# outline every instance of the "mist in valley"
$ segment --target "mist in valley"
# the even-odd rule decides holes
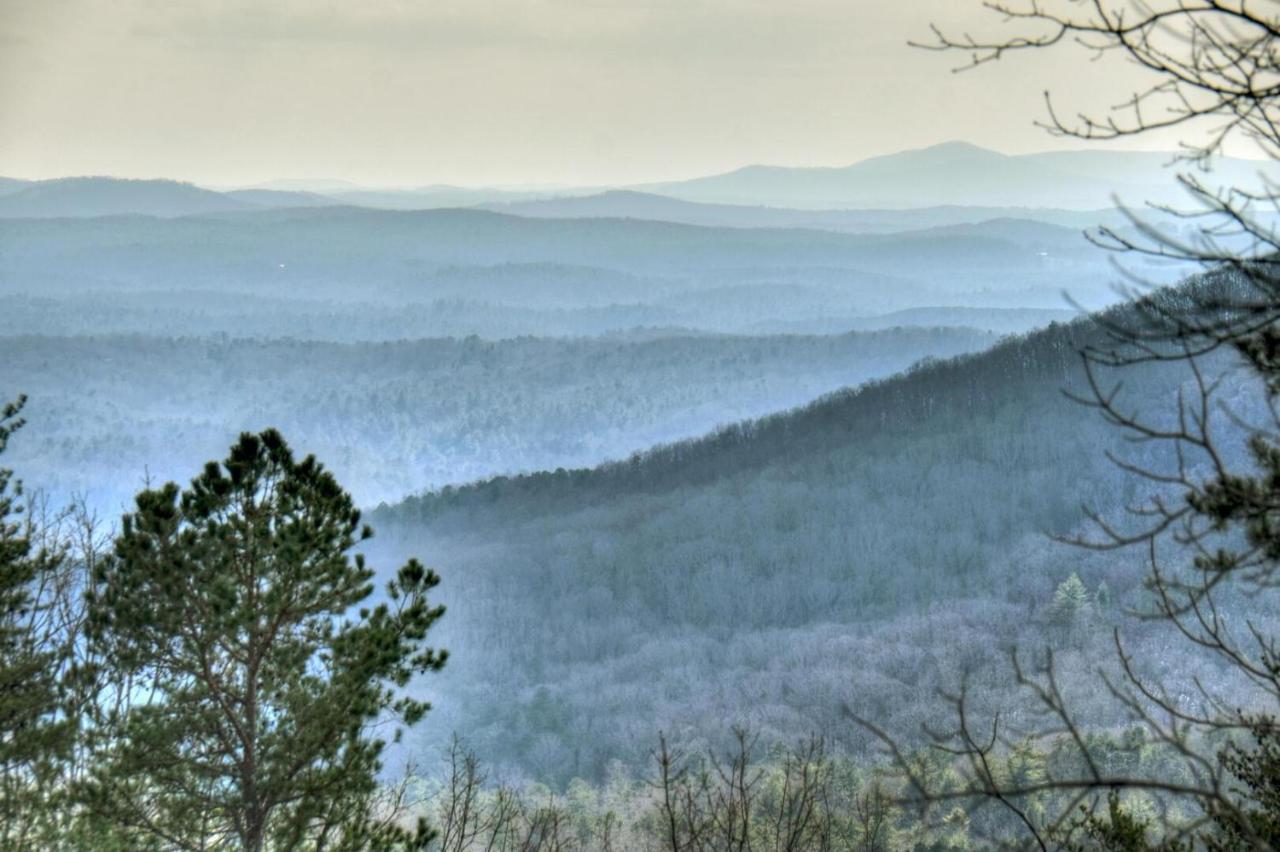
[[[1126,30],[1119,3],[1034,5],[1011,17],[932,1],[910,11],[804,2],[792,10],[554,4],[536,21],[523,10],[417,9],[383,1],[324,14],[287,0],[237,10],[202,0],[176,8],[85,2],[79,18],[16,4],[0,38],[32,62],[0,61],[23,80],[0,92],[0,646],[0,848],[579,850],[954,850],[984,848],[1275,848],[1276,570],[1277,390],[1276,92],[1258,83],[1276,56],[1280,18],[1246,3],[1156,4]],[[111,55],[99,72],[128,96],[92,142],[85,60],[64,44]],[[199,106],[224,113],[226,127],[195,138],[191,121],[157,133],[154,111]],[[1108,85],[1111,121],[1043,108],[1042,88],[1091,108]],[[332,77],[337,59],[386,82],[356,97]],[[1097,78],[1074,36],[1133,61]],[[971,66],[946,99],[942,56]],[[120,74],[176,72],[187,93]],[[44,90],[80,105],[56,116],[31,96]],[[839,73],[864,115],[825,95]],[[1006,59],[1029,53],[1044,62],[1022,80]],[[407,95],[400,75],[454,82]],[[618,98],[651,105],[651,122],[618,108]],[[247,57],[279,91],[242,76]],[[305,67],[328,85],[297,88]],[[663,65],[637,75],[631,54]],[[542,79],[537,100],[511,97]],[[1039,115],[1052,137],[1022,126]]]

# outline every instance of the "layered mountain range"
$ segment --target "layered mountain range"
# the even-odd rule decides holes
[[[417,749],[435,749],[454,730],[504,770],[554,783],[605,774],[612,760],[642,763],[659,729],[710,744],[744,721],[776,741],[810,730],[855,753],[870,747],[850,712],[904,731],[940,714],[937,691],[968,670],[992,707],[1009,699],[1010,682],[990,648],[1052,639],[1068,681],[1082,681],[1106,646],[1053,629],[1048,608],[1055,586],[1073,574],[1114,608],[1093,613],[1108,628],[1140,594],[1141,565],[1059,546],[1050,538],[1079,530],[1081,502],[1113,514],[1136,494],[1105,456],[1133,449],[1099,418],[1063,395],[1086,391],[1078,350],[1106,339],[1090,311],[1122,316],[1134,291],[1172,285],[1197,269],[1158,257],[1104,251],[1099,227],[1134,237],[1141,231],[1116,203],[1180,199],[1165,154],[1072,151],[1014,157],[954,143],[828,169],[754,166],[707,178],[643,186],[542,190],[438,186],[385,190],[323,179],[218,190],[167,180],[0,180],[0,400],[28,393],[27,422],[4,456],[32,488],[81,498],[105,518],[116,518],[143,482],[188,479],[244,431],[279,426],[299,452],[315,452],[366,507],[379,534],[367,549],[380,569],[415,554],[440,569],[448,613],[438,639],[455,653],[444,675],[421,689],[438,707]],[[1187,377],[1155,364],[1125,378],[1136,409],[1166,405]],[[1223,159],[1202,180],[1242,187],[1258,177],[1259,163]],[[1150,209],[1143,222],[1176,237],[1187,223]],[[1081,710],[1100,726],[1119,722],[1088,695]],[[1143,627],[1131,640],[1156,649],[1166,637]],[[1213,679],[1212,666],[1195,664],[1187,674]]]

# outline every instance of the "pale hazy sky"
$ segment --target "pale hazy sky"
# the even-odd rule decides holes
[[[1115,66],[1086,66],[1083,77],[1078,53],[1027,57],[957,76],[948,72],[960,58],[910,49],[905,41],[926,36],[931,20],[958,30],[1000,25],[971,0],[0,0],[0,175],[36,178],[78,174],[175,177],[213,184],[246,184],[273,178],[343,178],[374,185],[628,183],[724,171],[744,164],[841,165],[874,155],[958,138],[1011,153],[1065,147],[1031,125],[1043,115],[1042,90],[1082,95],[1115,87]]]

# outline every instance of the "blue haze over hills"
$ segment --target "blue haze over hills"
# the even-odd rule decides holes
[[[905,728],[936,711],[936,687],[969,663],[993,703],[1008,691],[980,650],[1043,632],[1051,589],[1072,569],[1093,587],[1106,575],[1121,602],[1139,592],[1135,573],[1100,556],[1068,562],[1042,535],[1072,531],[1085,497],[1112,511],[1127,497],[1123,482],[1094,461],[1110,434],[1060,394],[1082,386],[1076,351],[1101,333],[1063,295],[1092,312],[1122,303],[1115,257],[1084,238],[1085,229],[1133,227],[1111,199],[1177,201],[1165,155],[1097,152],[1011,156],[951,143],[827,170],[755,166],[717,176],[638,187],[385,189],[320,179],[216,190],[170,180],[0,180],[0,400],[28,392],[27,425],[5,456],[31,488],[82,496],[107,519],[116,518],[144,479],[186,481],[244,430],[280,426],[299,452],[315,452],[374,514],[378,565],[415,553],[439,567],[451,612],[441,638],[456,654],[434,696],[441,709],[417,746],[432,749],[454,728],[506,771],[563,783],[575,773],[599,779],[612,759],[643,760],[656,724],[710,743],[744,717],[769,733],[838,729],[840,701]],[[1130,255],[1127,272],[1152,285],[1173,284],[1191,269]],[[1205,180],[1248,186],[1259,164],[1224,160]],[[1179,378],[1154,370],[1139,403],[1175,392]],[[1082,643],[1063,652],[1067,671],[1085,671],[1100,649]],[[839,747],[864,751],[869,743],[844,730]],[[872,656],[882,635],[895,635],[894,653]]]
[[[537,360],[564,359],[563,370],[520,376],[502,345],[485,357],[472,389],[481,396],[428,425],[392,419],[393,443],[420,441],[431,462],[365,452],[354,429],[335,425],[315,444],[336,459],[362,501],[378,501],[489,475],[609,460],[903,369],[915,360],[982,348],[995,338],[1076,316],[1064,293],[1091,310],[1117,300],[1112,258],[1081,235],[1090,226],[1129,227],[1103,196],[1086,198],[1096,185],[1156,186],[1168,156],[1091,152],[1011,157],[962,144],[948,144],[832,169],[753,167],[719,176],[642,188],[539,191],[435,186],[412,190],[371,189],[336,180],[280,181],[257,187],[217,191],[171,180],[92,178],[0,182],[0,336],[32,358],[4,381],[34,393],[31,420],[90,454],[129,433],[136,450],[84,459],[66,471],[45,469],[54,452],[15,446],[15,461],[45,459],[33,473],[62,489],[102,493],[113,513],[132,486],[100,488],[101,481],[136,483],[144,463],[155,475],[179,477],[240,428],[299,421],[285,394],[254,391],[240,348],[277,340],[317,350],[310,362],[333,364],[311,381],[296,373],[292,381],[354,413],[363,394],[377,410],[386,400],[360,384],[403,383],[410,398],[449,367],[409,362],[387,349],[388,370],[354,374],[352,364],[373,364],[375,346],[414,340],[544,340]],[[190,401],[180,411],[206,431],[178,450],[162,440],[172,407],[138,393],[127,408],[94,393],[87,405],[65,383],[77,370],[71,352],[94,362],[82,372],[92,388],[129,365],[114,381],[150,381],[149,359],[173,340],[212,340],[227,348],[183,347],[217,359],[188,363],[197,387],[208,385],[207,406]],[[523,392],[563,398],[561,405],[611,411],[593,400],[608,381],[634,395],[592,434],[560,436],[561,416],[511,420]],[[676,370],[649,362],[649,353],[694,347],[726,370]],[[635,353],[634,372],[619,360],[616,377],[596,376],[576,358],[605,366],[604,351]],[[1131,269],[1151,282],[1173,281],[1182,269],[1134,258]],[[788,390],[766,378],[783,365],[797,377]],[[504,426],[500,435],[476,424],[486,409]],[[1236,177],[1254,165],[1231,160],[1220,167]],[[285,354],[267,348],[261,369]],[[927,328],[950,328],[942,337],[917,334]],[[100,351],[67,343],[97,339]],[[658,385],[687,395],[658,395]]]

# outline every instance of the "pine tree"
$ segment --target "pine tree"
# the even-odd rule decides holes
[[[1090,610],[1090,595],[1077,573],[1073,573],[1057,587],[1050,609],[1051,618],[1057,623],[1067,625],[1074,625],[1087,616]]]
[[[33,833],[49,817],[47,796],[57,767],[71,745],[72,729],[62,709],[57,674],[65,649],[48,642],[46,602],[34,592],[41,580],[58,567],[62,554],[34,547],[30,517],[24,517],[21,487],[9,469],[0,469],[0,848],[20,848],[39,844]],[[0,453],[6,448],[10,436],[24,424],[18,417],[26,398],[0,407]]]
[[[1104,614],[1110,611],[1112,604],[1112,600],[1111,591],[1104,578],[1099,584],[1094,595],[1095,604],[1100,614]]]
[[[243,435],[222,464],[211,462],[181,494],[175,484],[140,493],[109,558],[96,573],[90,600],[91,642],[120,679],[121,708],[102,712],[98,766],[85,800],[99,818],[180,849],[229,843],[250,851],[311,845],[333,848],[420,847],[427,839],[425,824],[406,832],[376,802],[384,741],[371,735],[371,725],[394,717],[406,726],[417,723],[430,707],[402,692],[413,676],[441,668],[447,653],[423,645],[427,632],[444,611],[426,598],[439,579],[413,559],[387,585],[385,600],[371,604],[373,572],[352,549],[371,535],[350,497],[313,456],[297,462],[280,434],[273,430]]]

